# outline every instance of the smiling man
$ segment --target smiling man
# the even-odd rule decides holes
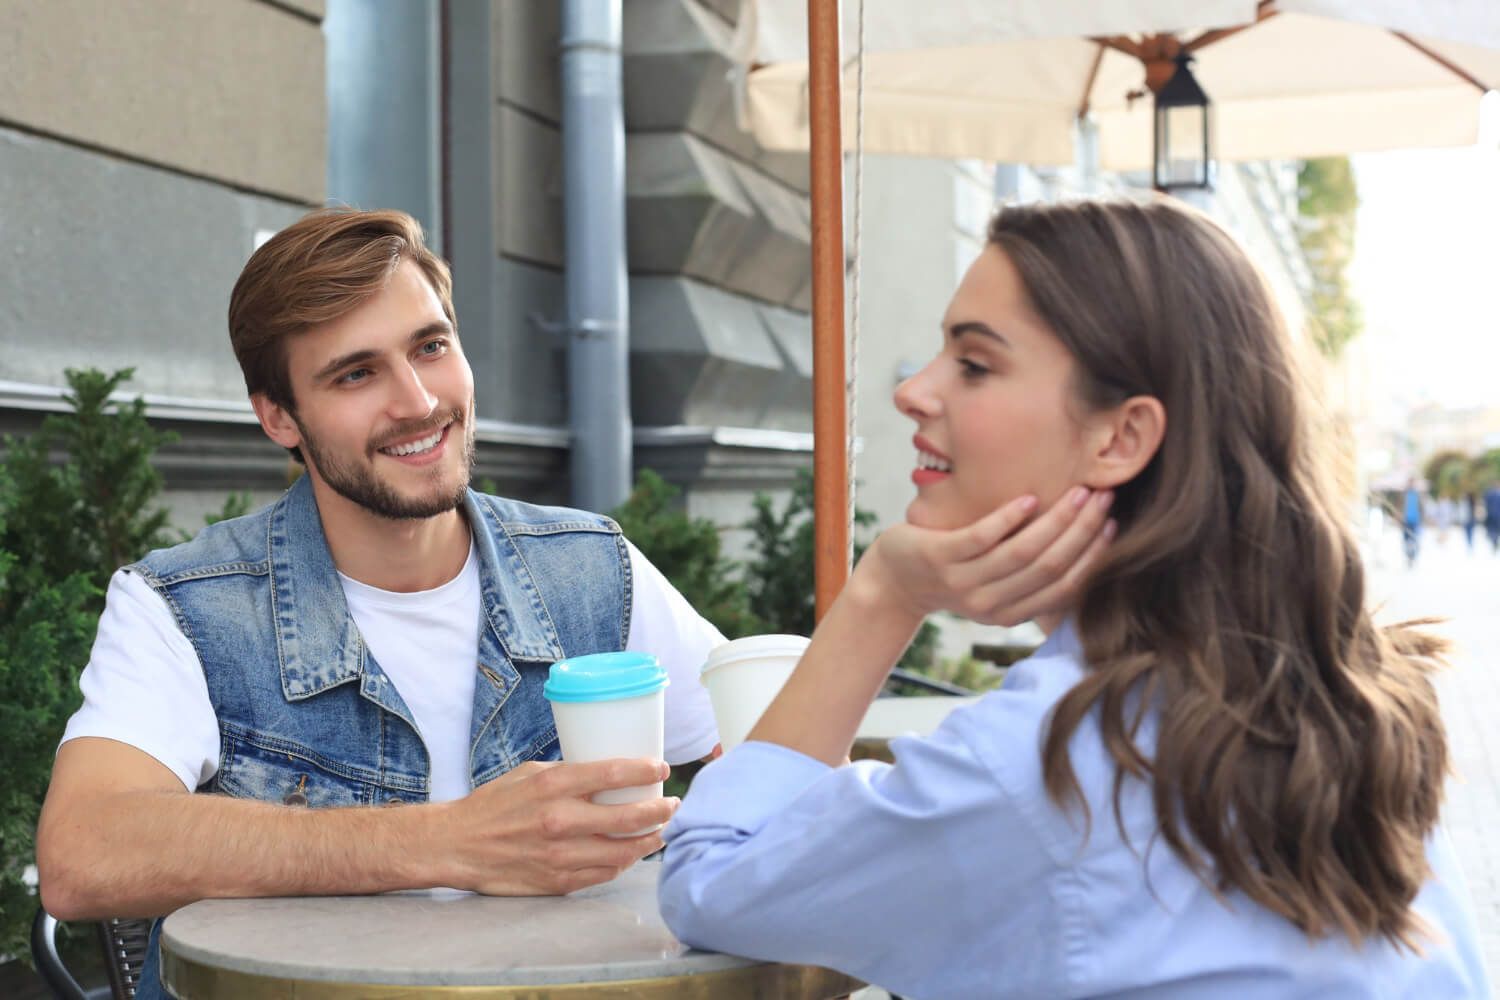
[[[400,212],[315,212],[270,239],[248,262],[231,295],[228,330],[256,413],[267,435],[304,463],[307,473],[274,504],[119,570],[111,582],[93,654],[81,680],[85,698],[59,750],[36,842],[43,903],[61,919],[161,915],[201,897],[360,893],[447,885],[492,894],[556,894],[603,882],[661,846],[659,835],[611,836],[661,826],[677,808],[675,798],[622,805],[593,805],[596,791],[660,782],[668,763],[651,759],[563,765],[542,683],[553,660],[621,648],[653,652],[668,670],[666,761],[685,762],[711,754],[718,737],[696,669],[721,637],[602,516],[491,497],[470,489],[475,413],[472,373],[459,343],[447,267],[425,247],[416,222]],[[155,935],[139,996],[160,996]]]

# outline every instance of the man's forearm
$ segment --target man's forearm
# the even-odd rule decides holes
[[[44,817],[37,844],[43,903],[53,915],[65,919],[161,915],[200,898],[369,893],[446,884],[439,867],[444,856],[445,805],[311,809],[210,795],[159,791],[131,791],[100,796],[85,809]]]

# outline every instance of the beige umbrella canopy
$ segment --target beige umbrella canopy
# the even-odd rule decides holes
[[[1500,0],[1124,0],[1107,4],[1084,0],[920,0],[865,0],[863,147],[867,151],[1043,164],[1072,163],[1075,120],[1086,109],[1098,125],[1100,167],[1121,171],[1150,167],[1152,102],[1146,86],[1148,69],[1169,75],[1179,48],[1192,52],[1194,74],[1213,102],[1215,158],[1226,160],[1298,158],[1395,148],[1461,145],[1476,141],[1479,100],[1486,89],[1500,88]],[[737,43],[748,70],[743,103],[753,133],[768,148],[797,149],[809,146],[805,0],[747,0]],[[844,139],[853,144],[855,1],[845,0]]]
[[[1395,148],[1470,144],[1477,138],[1480,97],[1500,85],[1500,0],[891,0],[848,0],[839,27],[839,0],[743,0],[735,40],[742,73],[741,109],[760,142],[770,148],[812,150],[816,573],[819,616],[848,576],[848,488],[844,409],[842,178],[839,150],[855,143],[856,64],[840,56],[840,34],[862,54],[864,151],[1039,164],[1072,163],[1075,122],[1086,112],[1097,123],[1100,167],[1127,171],[1151,166],[1153,89],[1169,79],[1178,54],[1192,55],[1195,75],[1213,103],[1214,158],[1232,160],[1298,158]],[[863,42],[850,24],[863,7]]]

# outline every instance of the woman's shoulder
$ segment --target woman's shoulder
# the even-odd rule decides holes
[[[1094,711],[1086,713],[1068,741],[1068,759],[1093,822],[1086,821],[1079,809],[1059,807],[1048,795],[1043,764],[1043,752],[1055,706],[1088,674],[1080,643],[1070,625],[1063,625],[1032,656],[1010,667],[1002,687],[952,714],[945,724],[982,761],[1014,803],[1023,808],[1036,831],[1056,847],[1059,859],[1076,860],[1086,838],[1090,849],[1109,849],[1115,836],[1114,799],[1116,766]],[[1148,839],[1155,826],[1148,787],[1131,779],[1122,788],[1122,817],[1131,833]],[[1136,739],[1148,756],[1154,747],[1155,719],[1148,711]]]

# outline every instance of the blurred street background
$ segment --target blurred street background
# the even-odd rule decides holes
[[[1448,726],[1454,774],[1448,785],[1444,822],[1459,854],[1477,912],[1486,963],[1492,974],[1500,968],[1500,807],[1500,667],[1500,558],[1478,537],[1471,552],[1461,531],[1426,538],[1414,567],[1405,568],[1398,529],[1394,525],[1370,538],[1370,594],[1385,622],[1432,616],[1447,619],[1440,630],[1457,644],[1452,667],[1439,676],[1438,684],[1444,716]]]

